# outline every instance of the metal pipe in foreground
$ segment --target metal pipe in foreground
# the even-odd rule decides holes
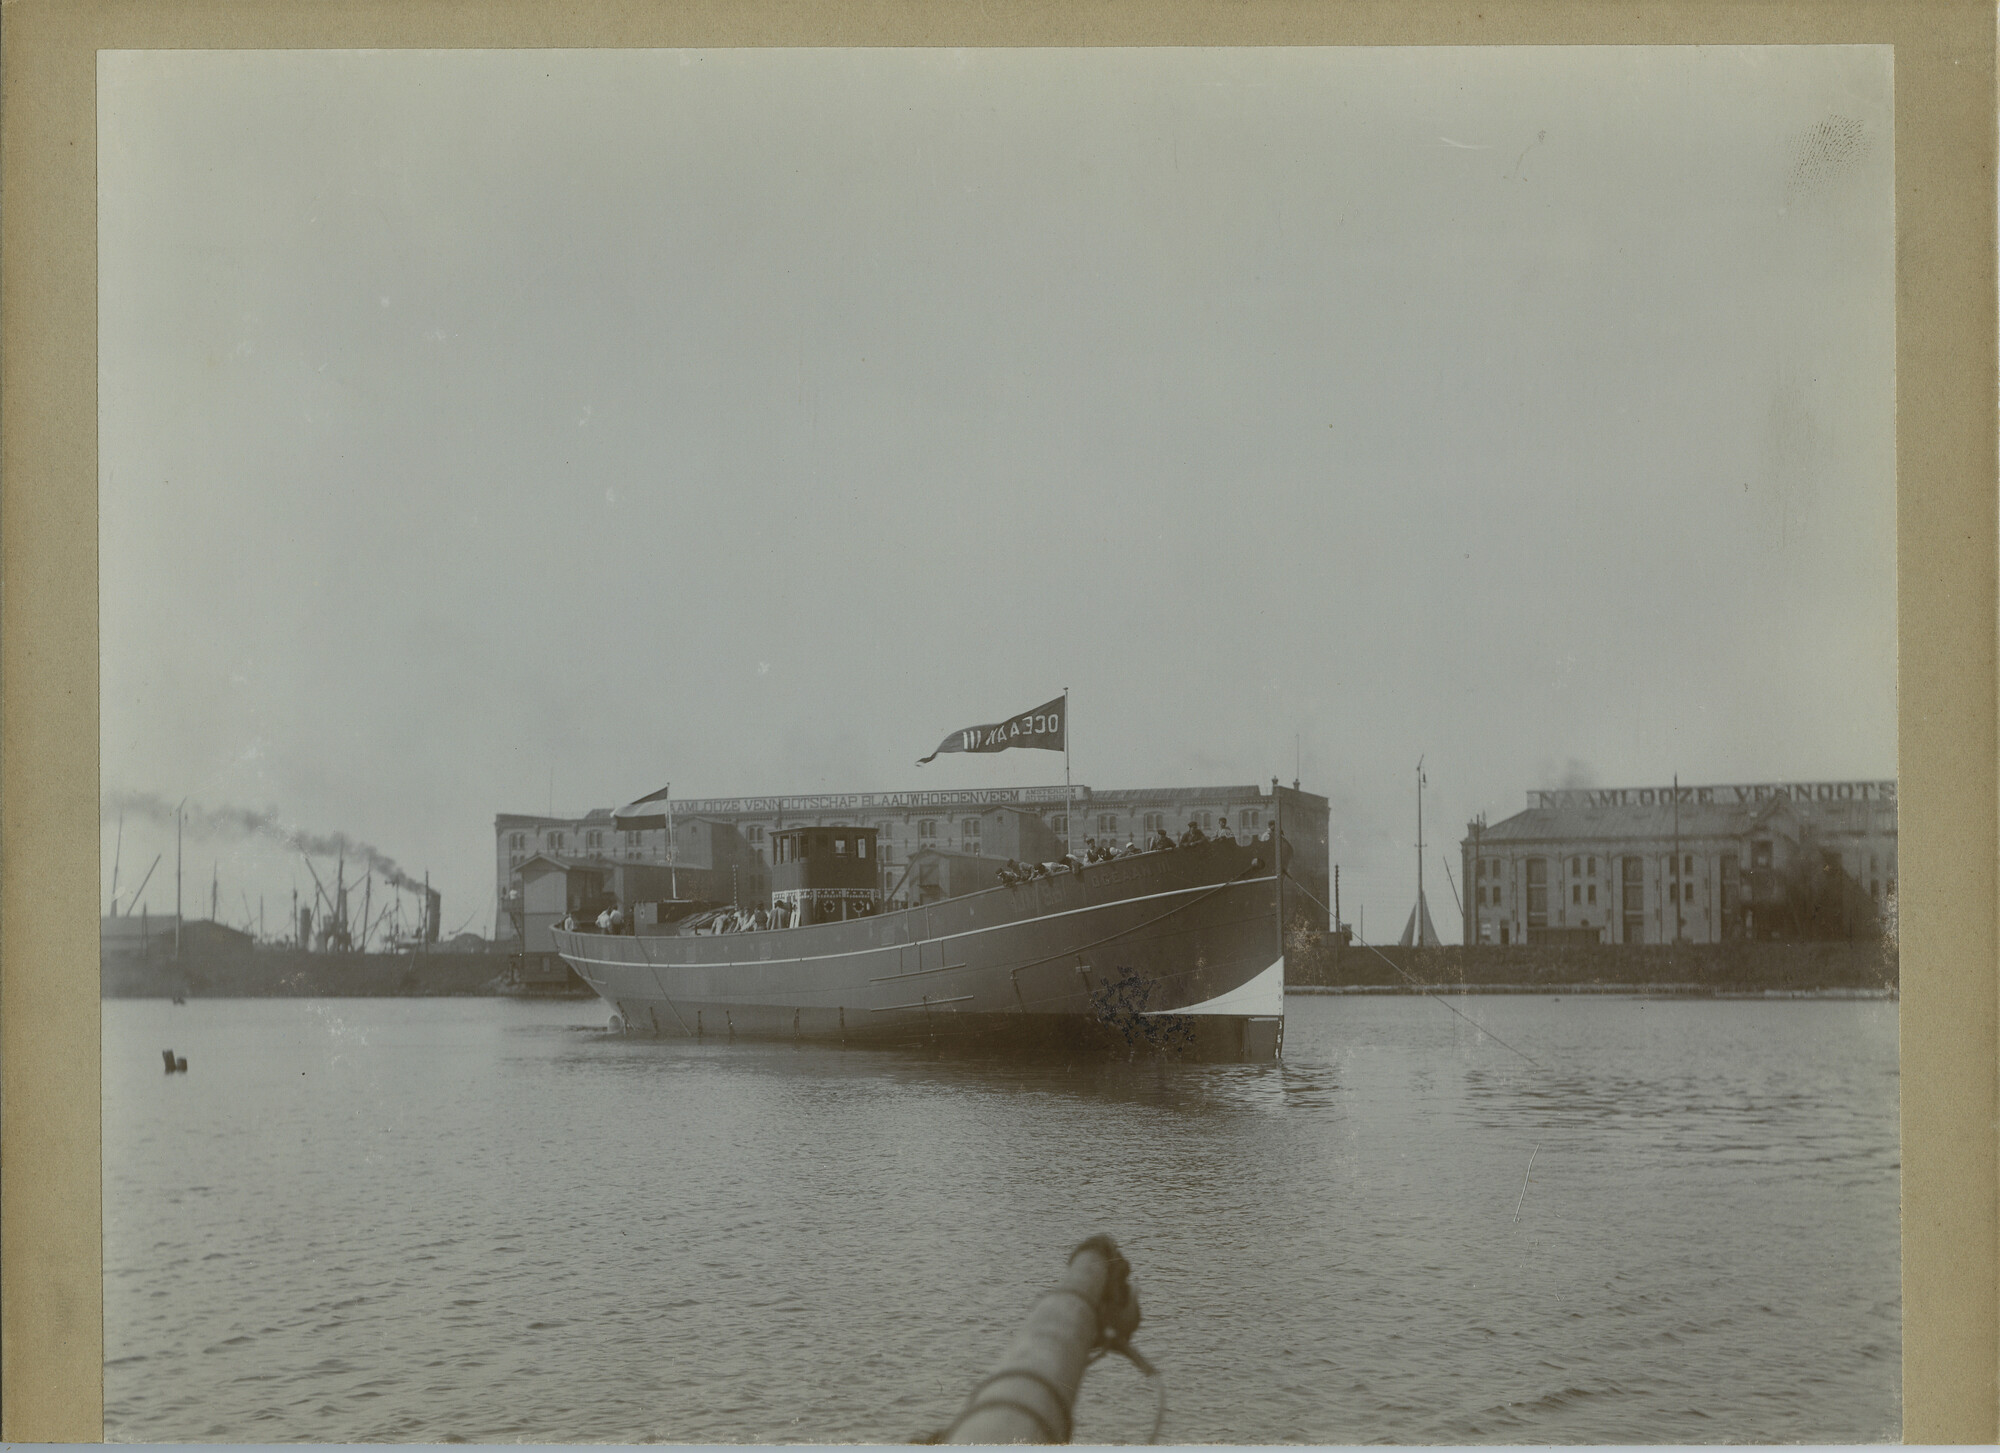
[[[1138,1306],[1129,1286],[1129,1268],[1109,1236],[1097,1236],[1081,1244],[1073,1254],[1061,1280],[1037,1299],[1024,1325],[991,1375],[975,1388],[964,1409],[939,1441],[952,1444],[1063,1443],[1070,1439],[1072,1408],[1092,1351],[1108,1343],[1124,1341],[1138,1325]]]

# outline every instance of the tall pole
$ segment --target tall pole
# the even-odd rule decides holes
[[[1284,863],[1283,858],[1282,801],[1278,779],[1273,777],[1273,834],[1274,890],[1278,952],[1278,961],[1282,961],[1285,949],[1284,936],[1285,927],[1283,889]]]
[[[1412,934],[1413,947],[1421,947],[1423,924],[1426,918],[1424,899],[1422,817],[1423,760],[1421,756],[1416,768],[1417,784],[1417,919]]]
[[[1073,791],[1071,786],[1070,725],[1067,701],[1069,689],[1065,686],[1063,690],[1063,714],[1062,729],[1064,740],[1066,802],[1065,823],[1065,856],[1073,855],[1074,830]]]
[[[1673,778],[1673,845],[1672,886],[1676,909],[1676,928],[1674,940],[1676,944],[1681,942],[1683,930],[1682,914],[1681,861],[1679,837],[1679,815],[1678,778],[1676,773]]]
[[[1478,905],[1474,898],[1475,891],[1484,894],[1483,882],[1475,889],[1473,885],[1478,878],[1479,850],[1478,836],[1479,830],[1477,823],[1469,824],[1468,836],[1471,840],[1470,859],[1464,866],[1468,876],[1468,887],[1462,906],[1463,927],[1462,942],[1468,946],[1475,942],[1477,930],[1477,913]]]
[[[671,801],[671,783],[667,784],[666,807],[667,858],[670,871],[670,895],[678,901],[677,876],[677,860],[673,824]],[[780,824],[782,820],[782,798],[781,800]]]
[[[117,841],[114,853],[114,867],[111,884],[110,914],[115,917],[117,913],[116,905],[118,894],[117,890],[120,865],[122,861],[122,832],[123,812],[121,811],[118,823]]]
[[[175,927],[175,956],[177,960],[181,956],[182,942],[181,922],[183,915],[182,900],[183,868],[182,839],[182,811],[184,800],[176,808],[176,904]]]

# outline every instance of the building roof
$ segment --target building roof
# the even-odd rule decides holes
[[[1485,827],[1476,835],[1482,846],[1514,842],[1566,842],[1593,839],[1657,839],[1675,833],[1674,805],[1615,805],[1535,807]],[[1760,828],[1797,836],[1798,815],[1785,799],[1771,799],[1755,805],[1684,803],[1679,807],[1678,832],[1684,838],[1740,837]]]
[[[571,857],[537,853],[522,861],[518,870],[524,879],[539,865],[550,871],[568,871],[579,869],[601,871],[627,865],[617,860],[595,857]]]
[[[1079,809],[1136,804],[1201,804],[1227,800],[1271,798],[1269,787],[1251,784],[1134,788],[1097,790],[1083,784],[1012,788],[967,788],[912,791],[682,799],[702,814],[718,818],[780,814],[824,815],[829,813],[876,814],[883,812],[965,814],[1010,806],[1032,811],[1061,811],[1069,794]],[[496,830],[545,827],[560,828],[613,820],[613,808],[594,808],[585,814],[566,817],[496,813]],[[1326,797],[1291,787],[1282,789],[1309,804],[1326,805]]]

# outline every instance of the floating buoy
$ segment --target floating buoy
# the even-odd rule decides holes
[[[176,1057],[172,1049],[163,1050],[164,1072],[168,1074],[187,1072],[188,1062],[184,1057]]]

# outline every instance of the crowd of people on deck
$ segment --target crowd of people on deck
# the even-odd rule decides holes
[[[798,926],[801,920],[801,906],[795,902],[780,900],[765,908],[736,908],[717,912],[705,922],[696,924],[691,931],[700,934],[717,934],[760,931]]]
[[[710,910],[682,924],[683,931],[698,934],[718,934],[795,927],[801,920],[800,905],[779,900],[767,908],[734,907]],[[604,909],[597,916],[594,924],[600,933],[618,935],[632,932],[622,905]],[[577,926],[574,916],[564,918],[563,928],[573,932]]]
[[[1055,861],[1022,863],[1010,857],[995,873],[1001,885],[1009,887],[1080,870],[1086,866],[1149,853],[1196,846],[1212,839],[1192,818],[1177,840],[1161,826],[1143,849],[1134,839],[1121,846],[1087,836],[1082,858],[1066,853]],[[751,932],[796,927],[802,922],[801,904],[779,900],[767,908],[733,908],[713,910],[683,924],[681,932],[700,934]],[[598,914],[595,924],[600,932],[613,935],[631,932],[623,907],[613,906]],[[1230,834],[1218,831],[1213,841],[1236,841]],[[1258,841],[1271,842],[1276,827],[1267,829]],[[573,931],[577,925],[573,916],[564,919],[564,929]]]
[[[1210,841],[1210,835],[1192,819],[1177,840],[1163,828],[1158,829],[1146,847],[1142,848],[1132,839],[1121,847],[1108,840],[1102,843],[1093,837],[1085,837],[1085,852],[1081,859],[1067,853],[1055,861],[1023,863],[1011,858],[997,870],[996,875],[1001,885],[1011,887],[1031,880],[1053,877],[1061,873],[1079,871],[1086,866],[1147,853],[1191,847]],[[1228,833],[1217,833],[1214,841],[1235,841]],[[1272,827],[1260,840],[1269,841],[1274,831]]]

